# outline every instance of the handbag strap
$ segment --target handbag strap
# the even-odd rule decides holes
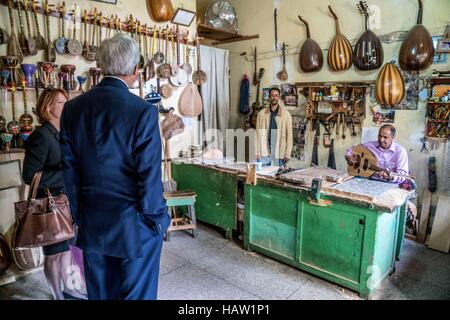
[[[34,174],[36,175],[33,176],[29,191],[27,200],[29,201],[32,199],[34,200],[36,197],[40,182],[42,175],[43,172],[41,171],[38,172]]]

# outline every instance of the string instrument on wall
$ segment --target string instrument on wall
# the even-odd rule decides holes
[[[320,71],[323,65],[323,55],[322,50],[319,45],[315,40],[311,39],[310,34],[309,24],[300,16],[298,16],[299,20],[305,24],[307,33],[307,38],[303,44],[300,50],[299,61],[301,70],[306,73]]]
[[[384,54],[381,42],[377,36],[370,30],[368,26],[369,12],[367,4],[365,1],[360,1],[357,5],[360,12],[365,18],[365,31],[360,37],[354,48],[354,64],[357,69],[362,70],[373,70],[378,69],[381,65],[384,58]]]
[[[405,93],[405,89],[404,80],[400,72],[392,61],[384,65],[377,78],[375,85],[376,98],[378,102],[382,105],[391,106],[395,106],[402,101]]]
[[[177,26],[177,34],[176,55],[176,64],[172,69],[172,75],[170,78],[170,82],[173,86],[177,87],[184,86],[188,81],[188,76],[187,72],[183,69],[181,65],[180,52],[180,39],[181,35],[179,31],[179,27]]]
[[[367,178],[372,176],[373,174],[378,173],[385,170],[378,166],[378,162],[375,156],[372,152],[362,145],[359,145],[352,148],[352,157],[355,161],[355,165],[348,165],[348,174],[354,176],[358,176]],[[414,179],[415,177],[408,175],[401,174],[389,172],[390,177],[402,177]]]
[[[334,72],[344,71],[347,70],[351,67],[353,58],[352,49],[351,45],[349,41],[340,31],[339,23],[337,15],[332,10],[331,6],[328,6],[329,10],[333,16],[335,20],[336,34],[332,41],[328,51],[327,62],[330,69]]]
[[[39,50],[45,50],[47,46],[47,44],[43,36],[41,35],[40,30],[40,26],[37,13],[37,7],[36,2],[32,1],[31,2],[31,8],[32,8],[35,25],[36,35],[33,37],[36,43],[38,51]]]
[[[8,0],[8,9],[10,21],[11,29],[11,35],[8,41],[7,46],[7,55],[10,56],[14,56],[18,58],[20,64],[21,63],[23,62],[23,53],[20,46],[17,35],[15,31],[15,25],[14,16],[12,8],[12,0]]]
[[[47,42],[46,49],[45,53],[46,61],[54,63],[56,60],[56,52],[52,40],[51,42],[50,31],[50,12],[48,0],[46,0],[44,5],[45,11],[46,26]]]
[[[282,81],[286,81],[288,78],[288,74],[286,68],[286,59],[285,55],[286,49],[286,45],[284,42],[282,48],[283,67],[282,71],[278,72],[277,74],[277,78]]]
[[[30,36],[27,38],[25,34],[25,30],[23,21],[22,12],[22,8],[27,14],[28,12],[21,0],[17,2],[17,10],[19,19],[19,23],[20,31],[18,35],[18,39],[21,46],[22,51],[24,55],[28,56],[37,54],[37,49],[35,40],[31,37],[31,36],[30,26],[28,22],[28,33]],[[28,13],[27,16],[28,18]]]
[[[418,0],[419,8],[417,23],[408,33],[405,40],[402,43],[399,54],[399,64],[402,69],[410,71],[420,71],[426,69],[432,64],[434,57],[434,45],[429,31],[423,26],[422,21],[423,7],[422,0]]]
[[[153,20],[157,22],[166,22],[171,20],[174,14],[172,4],[170,0],[147,0],[147,8],[152,19]]]
[[[260,68],[259,70],[257,79],[258,81],[257,89],[256,98],[255,102],[252,105],[252,109],[250,119],[250,125],[254,128],[256,128],[257,116],[259,112],[262,108],[261,104],[259,100],[260,94],[260,89],[261,81],[263,77],[265,72],[265,68]]]

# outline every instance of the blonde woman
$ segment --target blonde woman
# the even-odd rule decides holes
[[[64,191],[64,185],[61,162],[61,155],[59,141],[60,117],[65,104],[68,100],[68,96],[67,92],[61,89],[45,89],[39,97],[35,112],[38,121],[41,125],[31,134],[26,143],[25,147],[26,151],[25,155],[23,171],[23,179],[25,183],[30,184],[33,177],[38,171],[43,171],[38,191],[37,197],[40,198],[47,196],[44,188],[48,188],[53,195],[57,195]],[[66,286],[68,275],[72,264],[69,244],[68,240],[42,247],[45,256],[44,271],[47,280],[50,286],[55,300],[62,300],[66,297],[82,298],[83,296]]]

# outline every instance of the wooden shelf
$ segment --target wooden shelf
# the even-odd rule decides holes
[[[433,85],[440,84],[450,83],[450,77],[435,77],[433,78],[434,77],[430,78],[430,82],[434,83],[433,84]]]
[[[226,43],[230,43],[240,41],[242,41],[259,38],[259,35],[246,36],[235,33],[229,32],[222,30],[210,27],[203,24],[198,24],[198,33],[199,37],[214,40],[218,40],[212,43],[213,45],[217,45]]]
[[[450,105],[450,102],[439,102],[431,101],[427,101],[427,104],[436,105]]]
[[[335,83],[331,82],[327,83],[321,82],[301,82],[295,83],[296,88],[297,87],[305,87],[324,88],[330,88],[331,86],[335,86],[338,88],[342,88],[363,87],[369,87],[375,83],[374,81],[365,81],[363,82],[337,82]]]
[[[310,100],[313,102],[321,102],[338,103],[345,103],[345,102],[349,103],[353,103],[356,101],[354,100]]]

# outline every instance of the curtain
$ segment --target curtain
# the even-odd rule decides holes
[[[225,131],[228,126],[230,100],[229,93],[229,51],[221,49],[205,46],[200,46],[201,69],[206,72],[208,78],[205,84],[201,87],[201,91],[203,104],[203,130],[205,131],[209,129],[219,129],[225,136]]]

